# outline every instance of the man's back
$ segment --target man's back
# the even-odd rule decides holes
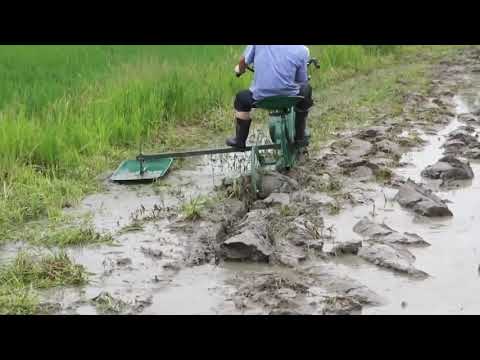
[[[255,72],[254,81],[251,88],[254,100],[260,100],[266,97],[279,95],[290,96],[298,95],[300,84],[308,81],[307,73],[308,49],[302,45],[249,45],[245,52],[245,59],[247,64],[253,64],[255,68]]]

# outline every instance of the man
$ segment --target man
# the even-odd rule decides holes
[[[308,111],[313,104],[311,87],[308,83],[308,69],[309,51],[307,47],[302,45],[248,45],[235,70],[238,76],[246,71],[248,65],[254,65],[255,71],[254,80],[249,90],[240,91],[236,96],[234,106],[236,113],[236,136],[226,140],[226,145],[241,149],[245,149],[251,123],[251,112],[254,102],[273,96],[301,96],[305,98],[298,103],[295,109],[296,117],[296,134],[295,141],[300,144],[304,139]]]

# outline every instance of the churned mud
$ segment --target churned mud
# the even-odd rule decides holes
[[[480,75],[477,71],[480,51],[468,49],[454,59],[436,65],[429,95],[411,93],[405,98],[403,113],[396,117],[383,117],[370,127],[341,134],[318,153],[312,153],[290,173],[264,172],[259,184],[261,190],[257,199],[249,195],[248,158],[246,154],[206,158],[190,162],[153,185],[124,186],[108,183],[108,191],[87,197],[80,207],[69,211],[74,214],[92,213],[96,231],[113,234],[116,244],[72,249],[68,252],[92,274],[89,285],[79,288],[52,289],[41,293],[42,301],[59,314],[418,314],[480,313],[479,240],[480,183],[477,177],[479,172],[480,146],[477,133],[480,128]],[[16,253],[13,244],[4,254]],[[200,195],[210,199],[196,201]],[[322,121],[312,116],[311,121]]]

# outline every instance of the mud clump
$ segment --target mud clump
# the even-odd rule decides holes
[[[469,159],[473,159],[476,160],[480,159],[480,148],[473,148],[465,151],[464,156]]]
[[[227,236],[227,229],[231,227],[248,212],[247,211],[244,202],[234,199],[225,199],[212,205],[202,212],[202,220],[195,222],[187,222],[180,220],[170,226],[172,230],[182,232],[186,240],[184,244],[186,253],[184,257],[184,264],[191,266],[200,265],[213,262],[217,263],[219,260],[218,255],[220,251],[220,246]]]
[[[180,271],[181,269],[181,265],[177,262],[168,262],[161,267],[166,270],[170,270],[176,272]]]
[[[476,114],[469,113],[465,113],[467,114],[462,114],[458,115],[458,120],[468,125],[473,125],[471,124],[479,125],[480,123],[478,116],[474,115]]]
[[[332,150],[349,158],[355,159],[359,159],[370,154],[374,149],[373,145],[370,142],[355,138],[346,138],[336,142],[331,145]]]
[[[394,230],[385,224],[378,224],[365,217],[357,223],[352,230],[358,234],[365,238],[373,239],[378,242],[382,242],[406,245],[427,246],[431,245],[418,235],[417,234],[407,233],[402,234]]]
[[[460,140],[454,139],[453,139],[446,141],[442,146],[443,150],[444,148],[444,153],[448,155],[456,155],[461,153],[465,151],[466,147],[466,144]]]
[[[297,181],[285,175],[281,174],[277,172],[264,172],[261,176],[261,184],[259,188],[260,190],[258,196],[259,198],[263,199],[267,198],[270,194],[275,193],[290,193],[299,189],[299,185]]]
[[[473,126],[467,125],[463,125],[465,126],[461,126],[456,130],[453,132],[458,131],[462,131],[472,134],[470,133],[475,133],[475,128]],[[453,133],[452,131],[451,135]]]
[[[361,166],[357,168],[352,172],[348,175],[355,179],[359,181],[366,181],[370,180],[374,178],[374,174],[372,170],[370,168],[363,166]]]
[[[386,166],[394,166],[399,158],[400,155],[394,159],[388,157],[389,154],[382,152],[377,156],[366,159],[349,158],[339,161],[337,165],[342,169],[342,175],[347,176],[348,178],[358,182],[377,181],[390,182],[394,173]]]
[[[273,206],[277,205],[284,206],[288,206],[290,203],[290,196],[289,194],[281,193],[271,193],[267,198],[263,200],[263,203],[268,206]]]
[[[266,216],[266,210],[255,210],[248,213],[245,217],[239,224],[235,226],[231,234],[221,245],[221,251],[224,258],[228,260],[238,260],[242,261],[249,260],[263,262],[268,262],[274,250],[270,238],[268,231],[268,224]]]
[[[127,303],[120,299],[115,298],[109,292],[102,291],[99,295],[91,299],[91,302],[95,305],[97,309],[100,313],[113,314],[119,314],[127,309]]]
[[[149,295],[150,296],[137,295],[134,299],[126,300],[121,299],[117,297],[112,296],[109,292],[103,291],[100,294],[90,300],[90,303],[94,305],[98,313],[105,314],[136,314],[141,313],[144,309],[152,304],[152,300],[153,296]]]
[[[291,243],[287,241],[282,241],[277,244],[275,248],[274,259],[275,262],[283,265],[289,267],[294,267],[298,266],[301,262],[306,260],[307,256],[306,252],[302,247],[296,246]]]
[[[373,292],[361,284],[352,279],[339,276],[323,268],[315,267],[308,269],[302,269],[286,274],[281,274],[273,272],[253,273],[235,279],[237,290],[232,297],[237,308],[245,312],[252,312],[264,314],[278,315],[341,314],[348,314],[359,313],[364,305],[375,305],[381,303],[380,298]]]
[[[379,165],[386,164],[391,162],[391,160],[383,158],[376,158],[374,159],[367,160],[347,159],[339,162],[338,164],[343,170],[343,174],[354,180],[363,182],[376,180],[381,179],[388,180],[383,175],[391,172],[386,168]],[[376,164],[377,160],[380,164]]]
[[[141,250],[144,254],[146,256],[157,259],[161,258],[163,255],[163,254],[162,250],[158,249],[151,248],[141,247]]]
[[[131,306],[132,310],[128,313],[131,314],[136,314],[141,313],[144,309],[152,304],[153,297],[154,296],[150,295],[146,297],[140,296],[136,296],[134,300],[133,306]]]
[[[451,180],[468,180],[473,179],[474,175],[473,171],[469,163],[465,163],[459,160],[452,156],[445,156],[439,160],[436,164],[429,166],[420,173],[424,177],[432,179],[440,179],[444,181]]]
[[[275,249],[273,259],[281,264],[293,267],[296,266],[307,258],[307,250],[312,249],[316,251],[321,251],[323,247],[323,242],[318,228],[323,225],[323,219],[316,220],[316,223],[304,216],[299,216],[293,220],[287,221],[286,224],[282,224],[283,221],[278,221],[278,224],[272,224],[270,231],[274,240],[274,245]]]
[[[420,137],[419,133],[417,131],[413,131],[406,135],[401,135],[396,137],[396,139],[399,145],[405,148],[414,148],[426,144],[426,140]]]
[[[347,296],[351,298],[355,301],[363,305],[379,305],[383,303],[383,301],[381,297],[361,283],[347,276],[342,276],[320,266],[315,266],[305,270],[305,271],[313,280],[310,292],[318,295],[322,294],[329,296]]]
[[[321,190],[329,189],[331,185],[333,180],[330,174],[325,173],[321,175],[310,174],[307,176],[306,181],[307,183],[304,185],[309,185],[313,187],[315,189],[323,189]]]
[[[303,312],[301,309],[300,298],[306,295],[309,286],[294,275],[283,276],[275,273],[258,273],[253,276],[248,276],[248,280],[244,279],[233,297],[233,300],[237,309],[246,310],[258,308],[263,312],[269,314],[289,312],[293,311],[298,314]]]
[[[39,304],[37,311],[37,314],[42,315],[51,315],[60,313],[62,311],[62,307],[60,303],[46,302],[47,303],[43,303]]]
[[[453,214],[441,199],[435,195],[434,195],[432,191],[426,189],[410,180],[401,186],[394,198],[402,206],[406,208],[411,209],[417,214],[428,217],[448,217],[453,216]]]
[[[375,144],[375,145],[377,152],[382,152],[396,159],[398,159],[401,157],[401,153],[400,146],[393,142],[389,140],[383,140],[379,142]]]
[[[470,131],[471,127],[463,127],[453,131],[449,134],[447,138],[450,140],[457,140],[465,144],[470,146],[473,145],[478,144],[478,140],[477,137],[471,135],[472,132]]]
[[[325,207],[333,205],[336,203],[335,199],[330,196],[326,194],[317,192],[312,192],[298,191],[290,194],[290,201],[296,203],[301,203],[307,206],[320,207]]]
[[[359,250],[358,255],[359,256],[367,261],[384,268],[394,270],[398,272],[405,273],[419,279],[424,279],[428,277],[428,274],[414,267],[413,264],[416,258],[409,251],[396,245],[392,244],[380,243],[376,241],[367,241],[365,245]]]
[[[185,264],[191,266],[204,264],[213,261],[217,261],[216,250],[219,243],[224,239],[226,231],[224,223],[200,222],[202,223],[197,223],[196,231],[192,232],[191,236],[185,245],[186,254],[184,260]]]
[[[448,135],[447,140],[443,146],[441,147],[445,149],[445,154],[450,155],[464,155],[470,158],[475,158],[476,154],[480,149],[480,143],[478,140],[477,136],[473,136],[471,131],[469,131],[473,128],[469,126],[465,126],[460,128],[453,131]],[[469,156],[465,155],[469,152]]]
[[[206,208],[202,216],[206,221],[217,223],[223,223],[228,226],[240,219],[247,213],[247,210],[244,202],[236,199],[223,199],[225,200],[216,203]]]
[[[362,241],[357,241],[351,240],[353,241],[348,241],[332,243],[324,244],[323,251],[327,254],[331,256],[352,255],[357,255],[359,250],[362,246]]]
[[[116,260],[116,265],[121,266],[125,266],[130,265],[132,264],[132,260],[129,258],[119,258],[121,259]]]
[[[282,215],[283,208],[270,208],[268,209],[255,209],[251,211],[236,225],[230,230],[226,240],[221,243],[221,257],[226,260],[277,263],[291,267],[296,266],[307,258],[308,249],[321,251],[323,243],[318,229],[323,225],[323,218],[310,214],[306,216],[293,213]]]
[[[358,131],[354,136],[362,140],[367,140],[367,141],[384,139],[385,138],[387,133],[390,129],[384,126],[378,125],[380,126],[374,126]]]

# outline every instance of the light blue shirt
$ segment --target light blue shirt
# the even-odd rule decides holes
[[[253,65],[255,70],[254,77],[250,90],[253,94],[253,98],[257,101],[270,96],[293,96],[298,95],[301,84],[308,82],[307,65],[309,58],[309,50],[303,45],[248,45],[244,53],[245,60],[248,65]]]

